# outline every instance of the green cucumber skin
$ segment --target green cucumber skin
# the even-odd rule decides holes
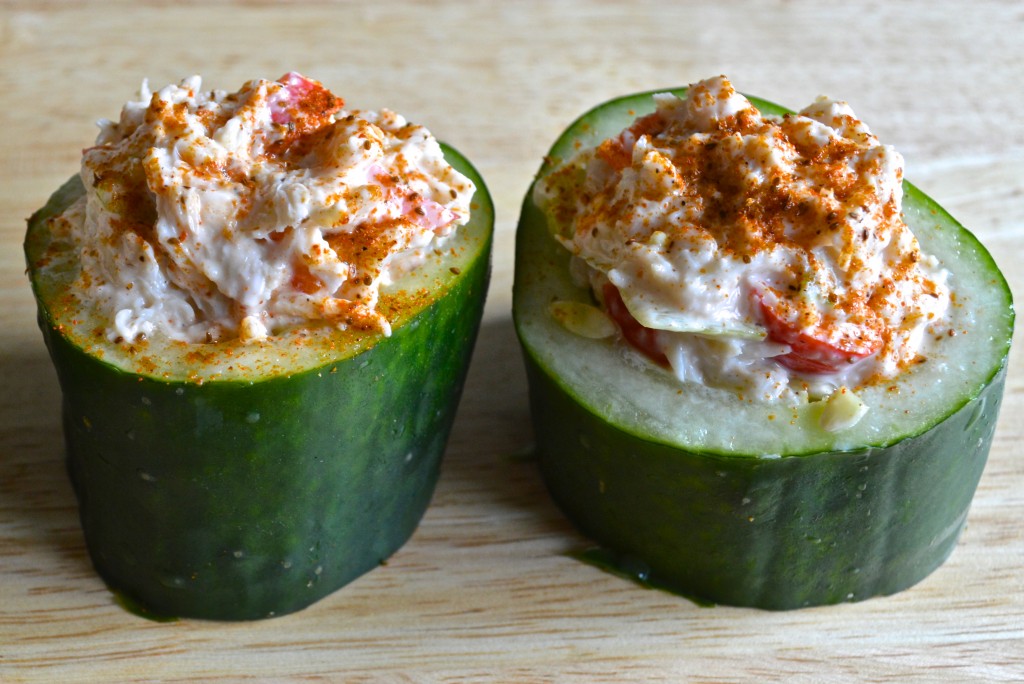
[[[1006,373],[1005,366],[978,398],[929,431],[888,447],[787,458],[761,459],[694,453],[646,440],[615,427],[577,402],[556,380],[527,354],[526,363],[541,472],[553,499],[584,535],[650,569],[650,581],[714,603],[779,610],[842,602],[895,593],[920,581],[943,563],[957,543],[992,440]]]
[[[1003,393],[1013,317],[1012,301],[1004,279],[983,247],[939,207],[912,186],[903,185],[911,199],[945,220],[992,274],[991,287],[1006,291],[1006,337],[990,339],[1003,347],[1002,359],[969,395],[938,420],[913,428],[904,437],[854,450],[823,448],[784,450],[781,458],[760,458],[757,451],[706,450],[659,440],[601,413],[611,393],[594,367],[594,397],[559,376],[558,362],[538,328],[537,303],[573,296],[564,287],[548,284],[544,272],[568,268],[568,254],[536,240],[549,239],[544,216],[532,200],[532,185],[524,200],[518,228],[513,313],[524,354],[540,469],[551,496],[572,523],[585,535],[601,544],[623,572],[654,585],[712,603],[782,610],[852,601],[894,593],[917,583],[941,565],[955,547],[989,451]],[[617,132],[648,104],[651,92],[615,99],[579,117],[555,143],[537,175],[541,177],[566,156]],[[760,110],[782,114],[784,108],[752,98]],[[736,425],[736,435],[757,427]]]
[[[252,380],[173,381],[127,372],[78,347],[53,321],[37,287],[35,265],[47,240],[34,226],[64,209],[83,189],[74,176],[30,219],[25,248],[38,306],[38,321],[61,385],[67,466],[76,493],[88,551],[99,574],[124,601],[150,616],[242,621],[282,615],[302,609],[384,562],[412,535],[432,497],[482,316],[491,267],[493,206],[482,178],[454,149],[444,146],[445,154],[477,183],[472,254],[445,292],[364,351],[317,367],[302,366],[291,375],[253,376]]]
[[[447,296],[395,331],[392,337],[351,359],[294,375],[250,384],[164,382],[120,372],[69,343],[41,317],[41,326],[64,393],[64,422],[69,470],[79,499],[83,530],[94,565],[109,585],[157,614],[228,620],[254,619],[296,611],[318,600],[383,562],[412,535],[431,498],[479,325],[489,274],[489,260],[482,255]]]

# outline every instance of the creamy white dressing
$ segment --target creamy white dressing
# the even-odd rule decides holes
[[[114,342],[158,335],[194,343],[235,337],[256,341],[287,327],[328,321],[332,325],[390,332],[390,322],[376,310],[380,288],[413,267],[469,219],[474,184],[446,162],[437,140],[424,127],[411,124],[395,112],[349,110],[320,84],[292,72],[278,81],[257,80],[246,83],[238,92],[202,91],[198,75],[152,93],[144,83],[138,100],[125,104],[118,122],[102,121],[96,146],[84,151],[81,174],[86,196],[65,214],[81,252],[82,293],[110,323],[106,336]]]
[[[932,339],[926,332],[944,319],[951,300],[946,273],[934,258],[924,254],[901,217],[903,159],[891,146],[881,145],[847,104],[821,98],[796,116],[765,117],[722,76],[694,84],[683,99],[667,93],[654,96],[656,113],[638,120],[618,137],[578,153],[537,184],[535,200],[545,209],[557,238],[585,266],[582,270],[598,301],[609,282],[680,381],[734,389],[746,398],[793,403],[897,375],[927,354]]]

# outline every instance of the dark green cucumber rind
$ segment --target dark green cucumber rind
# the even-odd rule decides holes
[[[1005,379],[1005,367],[975,400],[931,430],[888,447],[826,453],[804,458],[742,459],[693,452],[642,439],[619,428],[579,403],[527,354],[530,399],[542,473],[554,500],[581,532],[623,556],[650,568],[649,582],[717,603],[773,609],[788,609],[841,602],[894,593],[917,583],[940,565],[952,551],[963,526],[991,444]]]
[[[208,383],[200,387],[142,379],[112,371],[44,327],[64,392],[64,419],[70,471],[79,499],[83,529],[95,566],[108,583],[156,613],[215,619],[252,619],[296,611],[327,595],[385,560],[411,536],[432,495],[479,321],[487,279],[486,258],[480,258],[450,294],[400,329],[387,341],[344,363],[248,386],[237,383]]]
[[[568,253],[550,238],[545,218],[527,194],[517,235],[514,315],[527,366],[532,411],[542,471],[554,499],[581,531],[609,548],[632,568],[650,567],[649,583],[720,603],[783,609],[853,600],[896,592],[917,582],[941,564],[954,547],[987,456],[1001,400],[1014,315],[1008,285],[989,254],[974,237],[918,189],[904,183],[909,222],[928,253],[935,246],[946,263],[967,271],[965,280],[992,290],[971,344],[985,346],[983,358],[953,365],[947,375],[956,377],[943,396],[943,366],[899,382],[893,401],[871,410],[865,419],[890,423],[847,440],[820,431],[815,409],[781,412],[769,438],[756,437],[769,423],[744,424],[715,390],[680,389],[710,401],[703,411],[699,400],[668,420],[701,426],[732,425],[730,443],[673,440],[671,427],[649,423],[642,399],[623,398],[609,382],[605,363],[626,362],[608,352],[616,343],[579,339],[553,323],[544,309],[550,300],[590,298],[568,278]],[[577,150],[618,133],[633,117],[651,109],[649,92],[612,101],[579,118],[553,147],[538,175],[542,175]],[[639,362],[625,373],[637,376],[634,389],[671,382],[664,373]],[[902,419],[902,409],[937,394],[942,398],[927,410]],[[762,112],[783,113],[782,109],[755,99]],[[957,313],[964,325],[975,322],[972,312]],[[590,372],[582,359],[600,359]]]
[[[55,328],[41,301],[40,325],[61,383],[68,465],[78,498],[87,545],[97,570],[112,588],[155,614],[227,620],[255,619],[296,611],[329,594],[389,558],[413,533],[432,495],[481,318],[489,275],[493,208],[482,180],[460,159],[479,189],[474,202],[482,217],[474,250],[446,293],[394,329],[394,333],[353,356],[263,379],[204,382],[167,381],[126,372],[89,354]]]

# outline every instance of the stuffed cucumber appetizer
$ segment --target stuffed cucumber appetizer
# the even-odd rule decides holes
[[[1014,319],[1009,287],[985,248],[937,204],[903,179],[902,157],[876,139],[845,103],[820,99],[798,114],[737,92],[723,76],[677,90],[628,96],[601,105],[574,122],[553,146],[523,204],[517,239],[513,316],[524,352],[540,464],[547,486],[562,511],[622,569],[657,585],[710,602],[781,610],[855,600],[898,592],[927,576],[953,551],[986,460],[1001,401]]]
[[[68,466],[77,496],[88,550],[98,572],[126,601],[154,615],[239,620],[286,614],[309,605],[383,562],[411,536],[431,498],[480,320],[489,276],[493,208],[484,183],[466,159],[396,113],[352,110],[316,81],[290,73],[278,81],[251,81],[236,92],[202,91],[197,77],[128,102],[118,122],[102,122],[98,143],[84,152],[82,169],[29,220],[25,249],[42,331],[61,383]]]

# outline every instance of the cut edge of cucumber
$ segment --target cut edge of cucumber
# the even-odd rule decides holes
[[[833,434],[819,427],[820,401],[796,409],[737,400],[733,390],[681,385],[666,371],[652,365],[614,339],[592,340],[572,334],[544,312],[551,299],[592,302],[589,291],[573,284],[568,274],[569,252],[549,237],[545,217],[533,200],[533,184],[523,201],[517,245],[514,318],[524,349],[578,401],[639,438],[726,457],[781,457],[809,455],[826,450],[852,450],[865,447],[884,447],[926,431],[974,399],[1007,363],[1014,321],[1012,297],[1007,282],[984,246],[935,201],[909,182],[904,182],[904,215],[926,253],[935,254],[953,273],[952,287],[972,294],[973,299],[960,298],[952,313],[960,330],[967,332],[942,343],[946,353],[885,384],[866,388],[860,395],[871,409],[855,427]],[[566,155],[618,133],[635,117],[653,108],[652,94],[663,92],[685,93],[685,88],[652,91],[616,98],[579,117],[554,144],[538,172],[534,185]],[[701,416],[720,416],[727,410],[731,424],[753,424],[764,428],[760,435],[744,434],[747,444],[723,434],[716,439],[694,437],[694,433],[712,435],[714,426],[701,423]],[[790,111],[756,98],[749,98],[763,112],[781,115]],[[589,381],[591,365],[602,369],[597,382]],[[684,416],[692,430],[680,433],[677,428]],[[956,386],[942,394],[935,388]],[[956,260],[962,254],[970,254],[972,258]],[[539,273],[537,261],[547,265]]]

